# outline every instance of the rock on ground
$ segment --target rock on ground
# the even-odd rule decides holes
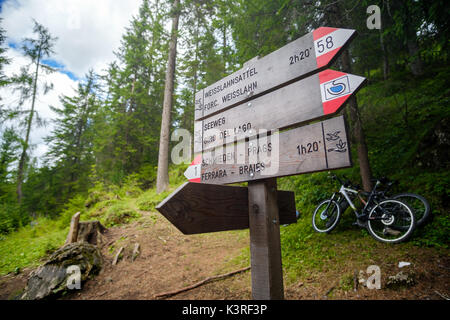
[[[46,263],[31,273],[24,293],[21,298],[25,300],[35,300],[48,298],[57,296],[69,290],[67,284],[69,277],[74,274],[66,270],[71,266],[78,266],[80,271],[80,283],[84,281],[93,275],[98,274],[102,267],[103,262],[100,250],[95,246],[88,243],[81,242],[68,244],[59,249],[52,254]]]

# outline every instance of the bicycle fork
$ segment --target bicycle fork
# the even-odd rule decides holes
[[[329,217],[327,213],[328,213],[328,210],[332,202],[333,202],[336,195],[336,193],[333,193],[333,194],[325,209],[321,212],[320,217],[323,221],[324,220]]]

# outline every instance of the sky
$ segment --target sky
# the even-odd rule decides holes
[[[46,119],[47,125],[41,128],[33,127],[31,141],[35,145],[32,156],[40,159],[48,149],[43,138],[51,132],[52,128],[51,120],[55,118],[55,114],[50,110],[49,105],[60,107],[59,96],[73,94],[78,85],[90,68],[99,73],[106,69],[107,65],[115,60],[114,51],[118,50],[121,38],[133,15],[137,15],[141,0],[0,0],[0,16],[3,20],[1,25],[6,31],[8,51],[7,55],[13,62],[4,69],[7,75],[17,74],[22,66],[26,65],[27,61],[19,50],[21,41],[27,37],[33,37],[33,19],[46,27],[53,36],[58,38],[54,48],[55,54],[43,62],[59,70],[51,75],[42,75],[41,81],[52,82],[55,88],[46,95],[40,95],[36,103],[36,109],[42,118]],[[9,90],[1,90],[2,104],[11,105],[17,104],[18,96]]]

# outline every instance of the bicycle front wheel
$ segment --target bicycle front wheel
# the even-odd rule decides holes
[[[323,233],[328,233],[332,231],[336,226],[340,219],[341,211],[340,213],[340,208],[337,202],[333,200],[323,200],[318,206],[315,210],[313,214],[312,221],[313,228],[318,232]]]
[[[379,241],[387,243],[397,243],[405,241],[411,236],[415,228],[416,222],[414,215],[414,211],[406,203],[393,199],[388,199],[382,201],[378,204],[370,211],[367,224],[369,233],[376,239]]]
[[[431,208],[429,202],[423,197],[417,194],[411,193],[403,193],[392,196],[391,198],[402,201],[408,205],[414,210],[414,214],[416,219],[416,225],[419,226],[423,225],[430,217]]]

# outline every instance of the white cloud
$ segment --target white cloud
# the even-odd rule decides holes
[[[91,66],[98,72],[115,59],[113,52],[119,48],[121,38],[133,15],[137,15],[141,0],[23,0],[7,0],[3,5],[1,15],[3,19],[3,26],[6,30],[9,40],[18,43],[24,38],[32,36],[32,18],[49,29],[50,33],[58,38],[55,48],[56,53],[54,58],[65,65],[68,69],[81,79]]]
[[[116,59],[113,53],[119,48],[121,38],[133,15],[137,15],[141,0],[7,0],[3,3],[0,15],[3,19],[2,26],[6,31],[7,41],[18,44],[26,37],[32,37],[33,19],[46,27],[54,37],[59,37],[54,48],[56,52],[52,59],[65,66],[65,70],[71,72],[78,78],[83,78],[87,71],[92,67],[96,72],[100,72],[108,66],[106,65]],[[33,152],[33,156],[40,158],[47,150],[43,138],[51,132],[52,128],[51,120],[55,118],[55,114],[50,110],[49,105],[60,106],[59,95],[72,95],[79,82],[71,79],[64,73],[57,72],[50,75],[41,75],[41,80],[54,83],[54,89],[46,95],[40,95],[36,103],[36,109],[49,124],[45,127],[39,128],[33,127],[31,141],[36,147]],[[10,48],[7,55],[14,60],[5,70],[6,74],[10,75],[19,73],[20,67],[29,62],[16,50]],[[19,98],[7,90],[1,90],[2,104],[15,104]]]
[[[31,132],[30,143],[37,145],[32,155],[39,158],[47,151],[47,147],[44,142],[44,137],[48,135],[52,130],[53,126],[51,120],[56,118],[55,113],[51,110],[49,106],[60,107],[59,96],[63,94],[69,96],[73,95],[78,85],[78,81],[71,80],[66,74],[56,72],[48,75],[44,74],[40,74],[40,78],[39,83],[47,82],[53,84],[54,88],[45,95],[43,95],[41,90],[36,101],[35,108],[41,118],[47,121],[47,126],[38,128],[34,125]],[[21,66],[25,65],[29,62],[18,52],[10,49],[7,55],[12,59],[13,63],[5,67],[5,73],[10,76],[19,73]],[[1,89],[0,94],[2,97],[2,104],[11,107],[16,107],[19,100],[19,92],[14,93],[9,89]],[[29,110],[31,106],[31,100],[27,100],[23,105],[22,110]],[[17,122],[3,124],[6,126],[12,124],[17,127]],[[20,133],[24,138],[24,131]]]

